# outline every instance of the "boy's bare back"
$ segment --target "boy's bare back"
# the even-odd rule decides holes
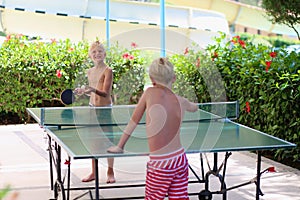
[[[185,111],[193,111],[198,108],[193,105],[184,98],[176,95],[168,88],[159,84],[155,84],[155,86],[147,89],[145,92],[141,103],[144,101],[146,108],[146,127],[149,149],[151,154],[165,154],[170,152],[174,152],[182,147],[180,140],[180,128],[182,119]]]
[[[146,113],[146,129],[150,154],[164,154],[176,151],[182,148],[180,140],[180,127],[185,111],[194,112],[199,109],[198,108],[197,104],[191,102],[184,98],[177,95],[172,92],[172,84],[176,79],[172,64],[167,59],[161,58],[154,61],[153,62],[150,67],[149,73],[153,86],[148,88],[143,94],[136,107],[128,124],[123,132],[124,132],[117,146],[112,147],[108,149],[108,152],[117,153],[123,152],[124,147],[127,141],[141,119],[145,111]]]

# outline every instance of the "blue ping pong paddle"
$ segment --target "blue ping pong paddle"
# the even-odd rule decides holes
[[[63,104],[68,105],[72,104],[73,102],[74,104],[76,97],[75,99],[76,92],[75,92],[71,89],[68,89],[64,90],[61,94],[60,98]]]

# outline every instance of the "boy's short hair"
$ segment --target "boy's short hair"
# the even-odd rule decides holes
[[[97,47],[99,47],[103,49],[105,52],[105,48],[103,44],[99,41],[96,41],[92,43],[89,49],[89,53],[91,53],[91,51]]]
[[[161,58],[155,59],[152,63],[149,68],[149,75],[156,81],[160,83],[167,84],[169,84],[173,79],[175,75],[174,71],[174,67],[172,63],[166,58]]]

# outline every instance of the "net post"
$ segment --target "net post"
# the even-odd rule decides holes
[[[237,100],[236,103],[236,117],[238,120],[239,116],[239,100]]]
[[[40,124],[42,125],[40,126],[44,126],[45,114],[45,108],[41,108],[41,119],[39,120],[41,120]]]

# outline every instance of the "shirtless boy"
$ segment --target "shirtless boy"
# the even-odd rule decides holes
[[[153,86],[148,88],[143,94],[128,124],[123,133],[117,146],[110,147],[107,151],[111,153],[122,153],[125,145],[134,130],[146,111],[146,131],[150,153],[147,165],[147,169],[145,193],[145,199],[162,200],[167,194],[170,199],[189,199],[188,194],[188,162],[180,140],[180,128],[183,116],[185,111],[194,112],[198,110],[197,104],[191,102],[184,98],[177,95],[172,92],[172,84],[175,80],[175,75],[173,65],[165,58],[160,58],[153,61],[149,69],[149,73]]]
[[[91,46],[89,50],[89,57],[93,60],[94,66],[87,71],[89,86],[82,88],[77,88],[75,91],[80,94],[85,93],[90,93],[90,99],[89,104],[94,107],[105,106],[112,106],[112,102],[111,93],[112,88],[113,76],[112,69],[105,64],[104,60],[106,56],[106,52],[104,47],[99,41],[95,41]],[[115,181],[113,166],[114,162],[114,158],[108,158],[107,183],[114,183]],[[87,182],[95,180],[95,163],[93,159],[92,164],[92,171],[86,178],[82,179],[83,182]]]

